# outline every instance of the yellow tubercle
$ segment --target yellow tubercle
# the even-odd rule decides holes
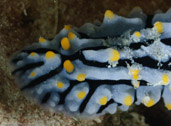
[[[132,97],[129,95],[128,95],[124,97],[123,102],[124,100],[124,105],[128,106],[132,105],[133,101]]]
[[[120,53],[116,50],[113,49],[112,52],[110,59],[110,62],[118,61],[120,58]]]
[[[165,105],[168,110],[171,110],[171,104],[167,104]]]
[[[36,54],[35,52],[31,52],[30,55],[31,56],[33,57],[37,55]]]
[[[71,26],[70,25],[66,25],[65,24],[64,29],[68,31],[71,30]]]
[[[104,96],[100,98],[99,101],[100,106],[101,105],[105,105],[106,104],[108,99],[107,100],[107,96]]]
[[[140,86],[140,82],[139,81],[135,84],[133,84],[134,88],[138,88]]]
[[[154,104],[154,100],[152,99],[150,99],[149,102],[146,103],[146,106],[149,107],[153,106]]]
[[[162,84],[164,85],[168,85],[170,80],[168,75],[167,74],[163,74],[162,77]]]
[[[138,75],[139,73],[139,69],[131,69],[130,72],[131,75]]]
[[[57,85],[58,88],[62,88],[63,87],[63,83],[62,82],[58,82]]]
[[[150,107],[154,105],[155,103],[154,99],[153,99],[148,96],[146,96],[142,101],[142,102],[146,107]],[[147,97],[147,98],[146,99],[146,97]]]
[[[160,33],[163,33],[163,26],[162,22],[159,22],[159,21],[155,23],[154,26],[158,32],[158,33],[162,34]]]
[[[70,48],[70,43],[67,37],[63,37],[65,38],[62,38],[61,43],[61,47],[65,50],[69,50]]]
[[[70,60],[66,60],[66,62],[65,60],[63,65],[66,71],[70,73],[73,72],[74,68],[74,66]]]
[[[134,35],[139,38],[141,35],[141,33],[137,31],[133,33],[135,34]]]
[[[132,76],[134,80],[138,80],[139,76],[138,73],[139,75],[139,69],[130,69],[130,73]]]
[[[106,10],[105,13],[105,17],[109,19],[113,19],[114,17],[114,13],[110,10]]]
[[[72,32],[69,32],[68,34],[68,38],[72,40],[73,39],[77,36]]]
[[[46,51],[45,58],[48,59],[46,60],[51,59],[55,57],[55,53],[52,51],[48,51],[47,53]]]
[[[77,80],[80,81],[84,81],[86,77],[86,75],[82,73],[79,73],[77,76]]]
[[[35,72],[31,72],[29,76],[31,77],[35,77],[36,75],[36,73]]]
[[[134,80],[138,80],[139,76],[138,75],[134,75],[132,76]]]
[[[85,91],[82,91],[78,92],[77,96],[80,100],[84,98],[86,94],[86,92]]]
[[[39,40],[40,43],[45,43],[46,41],[46,39],[42,37],[40,37]]]

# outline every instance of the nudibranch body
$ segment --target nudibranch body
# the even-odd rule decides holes
[[[105,13],[103,22],[88,23],[79,28],[66,25],[53,40],[47,40],[40,36],[39,42],[27,47],[14,55],[11,60],[11,63],[14,69],[12,73],[16,78],[19,87],[30,97],[40,104],[56,111],[64,112],[70,115],[81,116],[85,117],[102,115],[106,113],[115,113],[118,107],[122,110],[127,110],[133,103],[137,104],[141,103],[148,107],[151,107],[159,101],[161,97],[163,97],[165,105],[171,111],[171,38],[171,10],[169,10],[165,13],[159,13],[152,16],[144,14],[140,8],[135,8],[130,14],[128,18],[121,17],[108,10]]]

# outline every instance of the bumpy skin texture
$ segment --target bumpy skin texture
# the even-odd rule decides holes
[[[79,28],[77,28],[66,25],[54,39],[50,41],[40,37],[39,42],[27,47],[14,55],[11,60],[12,65],[14,70],[11,74],[15,75],[19,86],[28,96],[40,104],[55,111],[61,111],[71,115],[81,116],[85,117],[101,115],[107,113],[115,113],[118,107],[123,110],[127,110],[133,103],[139,104],[142,103],[146,106],[149,107],[155,104],[163,97],[166,106],[170,111],[171,107],[171,52],[171,12],[169,9],[165,14],[161,13],[150,16],[145,15],[140,8],[134,8],[130,14],[129,18],[120,17],[109,10],[105,12],[103,23],[97,21],[93,24],[88,23]]]

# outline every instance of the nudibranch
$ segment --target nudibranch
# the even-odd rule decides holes
[[[134,8],[127,18],[116,15],[110,10],[105,11],[103,22],[97,21],[93,23],[87,23],[79,28],[68,25],[65,25],[63,29],[52,40],[48,40],[42,37],[39,38],[39,43],[36,43],[16,53],[11,59],[11,65],[13,69],[12,75],[16,76],[17,83],[19,87],[26,95],[39,104],[56,112],[62,112],[81,117],[98,116],[107,113],[114,114],[118,108],[125,111],[134,103],[138,105],[141,103],[150,108],[160,100],[161,96],[164,100],[165,105],[168,110],[171,110],[171,9],[164,13],[157,13],[153,15],[145,15],[140,8]]]

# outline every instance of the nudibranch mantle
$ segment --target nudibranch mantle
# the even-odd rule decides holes
[[[28,96],[33,99],[39,104],[58,112],[58,111],[81,117],[98,116],[107,113],[114,114],[118,107],[122,110],[127,110],[133,103],[138,104],[143,104],[148,107],[151,107],[159,101],[161,97],[163,97],[165,105],[171,111],[171,38],[171,10],[169,10],[165,13],[158,13],[154,15],[145,15],[140,8],[134,8],[131,12],[128,18],[121,17],[108,10],[105,13],[103,22],[87,23],[79,28],[74,27],[66,24],[64,27],[54,39],[50,40],[40,37],[39,42],[32,45],[16,53],[11,59],[11,65],[13,66],[13,70],[12,74],[16,77],[17,83],[21,90]]]

